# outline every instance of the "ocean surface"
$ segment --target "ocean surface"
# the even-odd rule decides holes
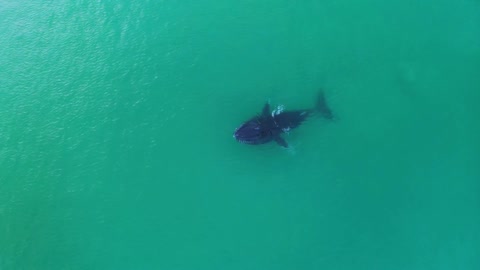
[[[208,0],[54,1],[0,0],[0,270],[113,269],[218,270],[393,269],[480,270],[480,0],[363,0],[306,0],[214,1]],[[318,89],[323,89],[336,119],[332,120],[313,118],[285,136],[291,147],[285,150],[274,143],[259,146],[241,145],[231,137],[236,127],[260,111],[265,102],[291,109],[312,108]]]

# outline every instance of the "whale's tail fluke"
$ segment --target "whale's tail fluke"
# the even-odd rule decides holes
[[[333,115],[331,110],[328,105],[326,101],[325,95],[323,91],[321,89],[318,94],[317,101],[316,100],[315,110],[322,116],[327,119],[333,119]]]

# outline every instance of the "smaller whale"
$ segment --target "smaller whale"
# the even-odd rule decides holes
[[[332,119],[333,115],[332,112],[328,106],[323,91],[320,91],[318,95],[316,104],[313,109],[299,110],[285,111],[280,107],[271,112],[269,103],[267,102],[264,106],[260,115],[255,116],[236,129],[233,136],[238,142],[246,144],[255,145],[264,144],[273,141],[283,147],[288,148],[288,144],[281,135],[299,126],[312,115],[319,115],[327,119]]]

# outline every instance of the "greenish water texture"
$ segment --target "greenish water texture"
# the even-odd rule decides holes
[[[0,0],[0,269],[163,269],[167,270],[200,269],[480,269],[480,2],[472,0],[428,0],[220,1],[194,0],[174,1],[26,1]],[[261,110],[265,101],[291,109],[311,108],[318,89],[323,88],[336,119],[331,121],[314,117],[285,137],[292,147],[288,151],[272,143],[259,146],[241,145],[231,137],[236,127]]]

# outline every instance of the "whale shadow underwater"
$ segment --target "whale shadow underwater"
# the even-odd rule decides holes
[[[304,121],[313,116],[317,115],[329,120],[333,120],[333,115],[331,110],[328,105],[323,91],[320,91],[317,97],[315,107],[312,109],[298,110],[289,110],[283,111],[280,107],[275,110],[271,111],[268,101],[263,108],[261,114],[253,117],[236,129],[233,136],[238,142],[245,144],[256,145],[268,143],[274,141],[279,145],[285,148],[288,148],[288,144],[281,135],[300,126]]]

